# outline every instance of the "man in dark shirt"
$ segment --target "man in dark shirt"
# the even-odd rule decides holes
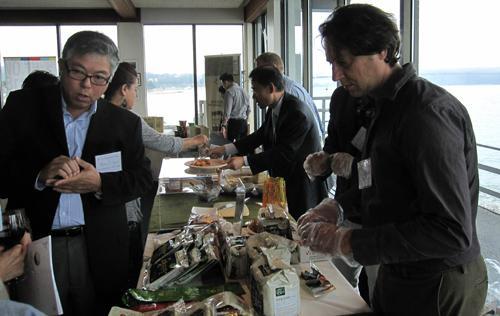
[[[479,315],[485,300],[487,288],[487,275],[476,232],[476,218],[479,186],[475,137],[469,116],[464,106],[445,90],[417,76],[411,64],[401,66],[397,63],[400,43],[397,27],[388,14],[370,5],[349,5],[336,10],[320,27],[328,61],[332,64],[333,79],[340,82],[352,99],[370,96],[375,104],[375,116],[368,130],[361,158],[357,165],[359,188],[361,192],[362,229],[351,229],[337,226],[335,218],[326,221],[310,216],[298,224],[303,241],[314,250],[325,252],[367,265],[381,263],[373,299],[373,307],[376,312],[392,315]],[[335,212],[339,207],[332,204]]]

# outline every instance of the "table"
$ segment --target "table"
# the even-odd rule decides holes
[[[300,293],[301,300],[300,315],[312,315],[316,316],[325,315],[348,315],[364,313],[368,313],[371,311],[367,304],[361,297],[352,287],[333,264],[331,261],[318,261],[314,263],[320,270],[330,281],[337,289],[320,298],[313,298],[305,289],[301,288]],[[154,249],[154,240],[160,236],[151,233],[148,236],[144,252],[144,258],[150,257]],[[300,263],[302,264],[293,265],[298,273],[309,268],[308,263]],[[138,280],[138,288],[142,287],[143,283],[141,279]],[[144,265],[141,271],[143,275]],[[244,290],[248,289],[245,285]]]

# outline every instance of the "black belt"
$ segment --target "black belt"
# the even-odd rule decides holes
[[[70,237],[77,236],[83,234],[84,228],[84,226],[73,226],[71,227],[70,227],[59,229],[52,230],[50,234],[55,237]]]

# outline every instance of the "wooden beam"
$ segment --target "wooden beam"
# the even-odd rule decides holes
[[[137,16],[137,12],[135,7],[131,0],[108,0],[108,1],[113,8],[117,13],[119,16],[125,19],[135,19]]]
[[[244,21],[250,23],[252,23],[254,20],[265,12],[268,1],[269,0],[250,0],[248,4],[245,6],[244,11]]]
[[[131,19],[126,19],[119,16],[115,10],[111,9],[66,9],[62,10],[0,10],[0,25],[34,25],[57,24],[113,24],[119,22],[140,22],[139,18]]]

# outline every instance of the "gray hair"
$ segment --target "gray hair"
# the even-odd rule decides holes
[[[119,62],[118,49],[112,40],[107,36],[101,33],[93,31],[82,31],[74,34],[68,39],[64,46],[62,54],[62,59],[67,60],[75,56],[81,56],[87,54],[96,54],[105,56],[109,58],[111,69],[111,75],[115,72]]]

